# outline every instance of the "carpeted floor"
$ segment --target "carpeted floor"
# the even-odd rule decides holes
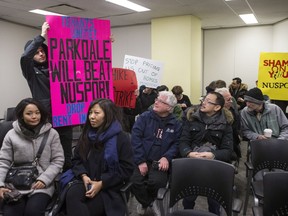
[[[240,161],[238,172],[239,173],[235,175],[235,183],[237,190],[237,197],[242,200],[243,204],[243,206],[242,210],[239,215],[243,214],[244,203],[246,192],[246,169],[244,163],[246,160],[247,142],[243,141],[241,144],[242,157]],[[138,203],[135,199],[136,198],[132,197],[129,202],[130,215],[133,216],[138,216],[137,212],[136,211],[136,207]],[[202,197],[198,197],[197,199],[195,208],[200,209],[208,209],[207,205],[207,201],[206,199]],[[253,200],[251,195],[250,194],[247,211],[246,215],[248,216],[252,216],[252,210],[251,208],[253,204]],[[153,216],[152,210],[148,209],[146,214],[144,215],[149,216]],[[178,208],[182,208],[182,205],[180,201],[178,204]],[[224,212],[222,216],[226,215]]]

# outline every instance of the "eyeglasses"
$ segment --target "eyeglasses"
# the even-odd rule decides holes
[[[159,102],[166,105],[171,106],[169,104],[159,98],[155,98],[155,102]]]
[[[226,102],[233,102],[232,96],[231,98],[225,99]]]
[[[219,105],[219,104],[212,102],[205,98],[201,100],[200,100],[202,104],[203,102],[213,105],[217,106],[215,105]]]

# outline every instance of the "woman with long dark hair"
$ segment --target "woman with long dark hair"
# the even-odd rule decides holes
[[[12,163],[19,165],[25,165],[32,162],[35,158],[40,147],[45,134],[49,133],[43,150],[41,156],[36,164],[39,175],[34,183],[32,184],[31,189],[20,191],[23,195],[21,199],[16,202],[7,202],[8,200],[4,199],[3,211],[5,216],[44,216],[46,208],[50,201],[55,189],[53,184],[55,178],[60,172],[64,163],[64,155],[59,136],[57,132],[48,121],[48,114],[44,107],[38,101],[31,98],[26,98],[19,102],[15,109],[17,120],[13,122],[13,128],[5,136],[0,153],[0,198],[5,198],[5,193],[10,192],[5,183],[5,178]]]
[[[83,184],[75,184],[68,190],[66,198],[66,207],[67,215],[72,216],[103,216],[125,215],[125,203],[121,196],[120,189],[125,182],[129,179],[132,174],[134,168],[133,161],[133,155],[129,137],[122,129],[121,123],[122,113],[110,99],[97,99],[91,103],[88,110],[87,119],[78,143],[75,149],[74,156],[72,160],[73,164],[72,170],[76,178],[82,180]]]

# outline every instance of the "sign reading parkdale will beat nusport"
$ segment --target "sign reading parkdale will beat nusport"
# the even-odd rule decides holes
[[[288,53],[261,53],[260,58],[258,78],[258,86],[262,91],[262,92],[270,97],[270,99],[277,100],[288,100],[288,96],[287,92],[288,88]]]
[[[48,46],[51,96],[52,112],[52,122],[54,127],[82,124],[85,122],[89,105],[91,101],[97,98],[109,98],[113,100],[114,96],[113,89],[111,58],[110,22],[105,20],[71,17],[47,16],[46,19],[50,26],[48,33]]]

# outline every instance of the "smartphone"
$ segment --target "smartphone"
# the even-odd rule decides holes
[[[92,185],[91,184],[87,184],[87,191],[89,191],[92,187]]]

